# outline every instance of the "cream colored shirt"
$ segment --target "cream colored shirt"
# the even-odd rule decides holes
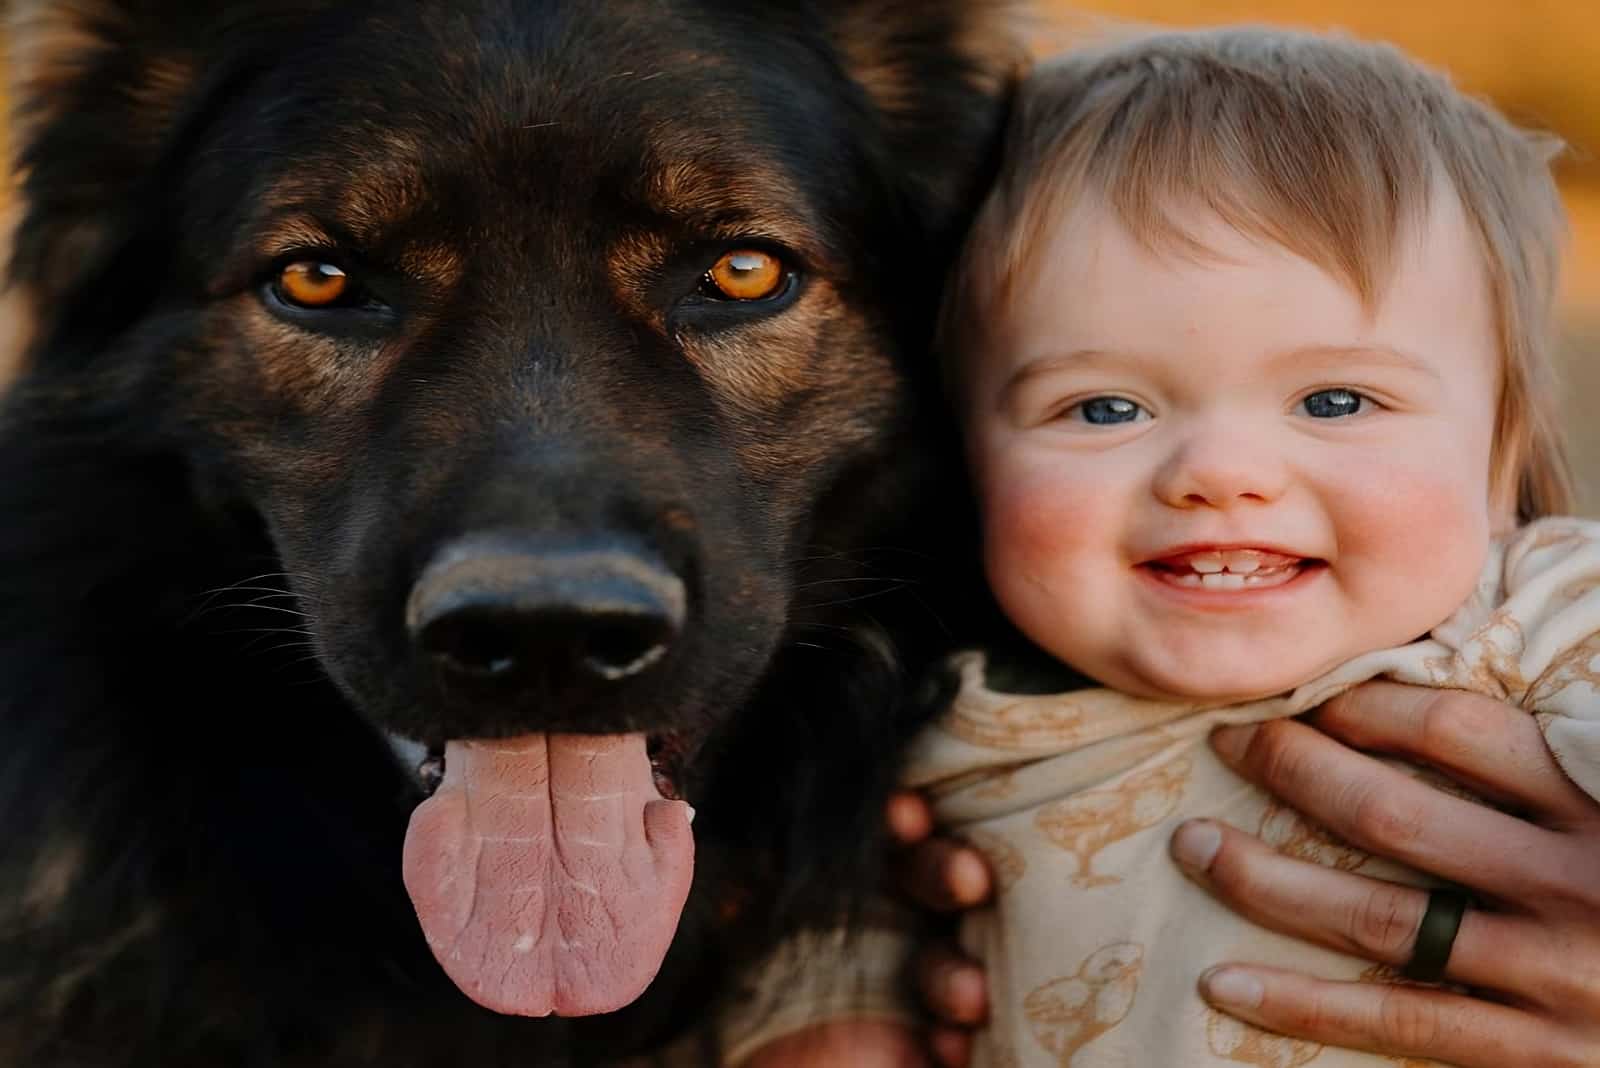
[[[1422,641],[1364,655],[1284,696],[1226,708],[1137,699],[1104,688],[1032,697],[997,692],[987,687],[985,657],[975,652],[957,658],[961,687],[947,714],[915,742],[907,782],[930,792],[941,827],[968,840],[991,860],[999,888],[994,906],[968,915],[962,932],[966,947],[985,963],[991,992],[991,1024],[979,1035],[974,1068],[1186,1068],[1203,1065],[1328,1068],[1409,1063],[1268,1034],[1208,1009],[1195,990],[1204,969],[1226,960],[1264,962],[1334,979],[1389,981],[1391,971],[1256,927],[1187,881],[1167,853],[1176,825],[1198,816],[1217,819],[1259,836],[1286,854],[1373,877],[1423,885],[1431,880],[1341,843],[1225,768],[1205,740],[1221,724],[1258,722],[1305,712],[1354,685],[1380,676],[1411,684],[1469,690],[1515,704],[1535,715],[1565,773],[1591,796],[1600,797],[1600,522],[1547,518],[1495,546],[1472,599]],[[762,1020],[730,1015],[728,1065],[763,1043],[817,1019],[850,1015],[849,992],[861,990],[860,976],[893,972],[869,959],[889,951],[880,946],[857,951],[815,952],[806,966],[812,984],[828,973],[852,977],[828,997],[794,985],[795,969],[780,968],[758,981],[782,1008]],[[860,1014],[886,1015],[889,990],[859,999]]]

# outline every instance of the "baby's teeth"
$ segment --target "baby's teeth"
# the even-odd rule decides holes
[[[1218,573],[1209,573],[1201,575],[1201,582],[1205,589],[1232,590],[1242,589],[1245,584],[1245,576],[1236,574]]]
[[[1202,557],[1191,557],[1189,565],[1193,571],[1203,575],[1217,574],[1224,570],[1224,564],[1220,556],[1211,555]]]
[[[1256,572],[1261,566],[1259,559],[1252,557],[1241,557],[1228,560],[1226,566],[1228,572],[1241,575],[1246,575]]]

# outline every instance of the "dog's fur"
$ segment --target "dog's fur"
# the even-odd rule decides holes
[[[953,503],[947,444],[929,427],[938,385],[923,352],[940,274],[973,197],[1017,52],[1006,5],[978,0],[807,0],[758,6],[723,0],[215,0],[17,0],[11,26],[23,200],[10,283],[36,319],[36,339],[0,419],[0,1063],[35,1066],[586,1064],[658,1044],[700,1015],[703,998],[746,945],[860,882],[894,748],[916,724],[892,699],[929,614],[891,586],[932,560],[917,502]],[[710,739],[688,773],[700,855],[695,892],[662,977],[636,1006],[595,1026],[497,1017],[468,1003],[431,960],[399,881],[401,838],[419,792],[373,727],[427,739],[538,730],[619,731],[700,728]],[[476,526],[576,536],[600,526],[648,541],[688,577],[692,617],[664,675],[589,708],[523,708],[462,720],[429,688],[397,630],[406,592],[433,547]],[[274,266],[307,250],[337,256],[384,304],[319,319],[271,304]],[[717,251],[755,240],[796,267],[794,294],[759,308],[705,302],[694,294]]]

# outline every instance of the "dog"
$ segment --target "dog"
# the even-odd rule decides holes
[[[958,584],[943,514],[960,512],[928,333],[941,276],[981,187],[1021,49],[1009,5],[979,0],[449,0],[14,0],[10,33],[21,191],[9,293],[31,316],[24,366],[0,413],[0,1063],[37,1066],[592,1065],[659,1049],[699,1021],[729,970],[788,925],[835,912],[872,869],[878,803],[919,715],[897,697],[905,674],[942,641],[933,596]]]

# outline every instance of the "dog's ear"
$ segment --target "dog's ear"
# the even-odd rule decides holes
[[[152,179],[152,171],[231,56],[231,42],[248,38],[255,29],[303,15],[327,0],[9,0],[6,22],[15,161],[21,203],[9,274],[33,305],[48,309],[98,256],[121,222],[141,212],[138,194]]]
[[[957,225],[971,203],[974,187],[986,176],[984,165],[994,149],[1009,92],[1028,64],[1027,36],[1031,23],[1020,0],[826,0],[831,36],[846,68],[884,120],[896,168],[903,180],[909,180],[923,220]]]
[[[136,182],[158,156],[176,124],[203,62],[198,41],[185,41],[185,18],[175,4],[105,0],[13,0],[7,26],[15,161],[22,204],[12,255],[11,278],[24,281],[29,302],[46,305],[58,299],[98,250],[114,219],[126,208]]]

